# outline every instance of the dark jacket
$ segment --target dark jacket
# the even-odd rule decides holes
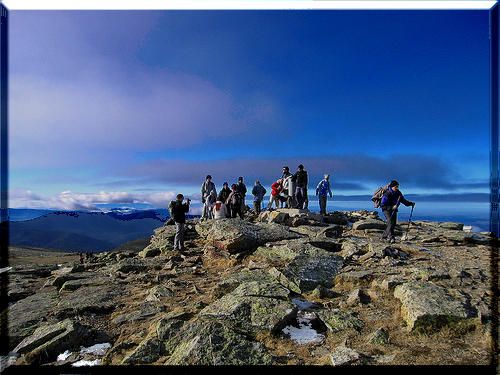
[[[254,197],[254,201],[258,201],[256,202],[262,201],[267,191],[266,190],[261,184],[254,185],[254,186],[252,190],[252,194]]]
[[[218,197],[218,200],[225,203],[227,199],[231,192],[231,190],[228,186],[228,188],[224,188],[220,190]]]
[[[169,210],[172,218],[173,218],[175,222],[180,223],[185,223],[186,221],[185,215],[189,210],[189,205],[186,203],[181,203],[177,201],[171,201],[169,206]]]
[[[296,181],[296,186],[299,187],[303,188],[307,187],[308,181],[308,179],[307,172],[304,170],[300,171],[297,171],[294,176],[294,180]]]
[[[406,206],[411,206],[412,204],[413,203],[405,199],[402,193],[399,190],[393,191],[390,187],[384,194],[381,201],[381,208],[384,209],[389,209],[395,205],[398,205],[398,202],[403,204]]]
[[[246,197],[245,196],[247,192],[247,189],[245,184],[243,183],[238,183],[236,188],[238,192],[239,192],[242,197]]]

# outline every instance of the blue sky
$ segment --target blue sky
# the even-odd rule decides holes
[[[488,192],[489,162],[489,50],[488,11],[89,11],[13,11],[10,20],[10,207],[90,208],[99,203],[146,202],[163,207],[178,191],[195,196],[206,174],[211,173],[218,187],[243,175],[250,186],[257,177],[267,186],[280,176],[282,165],[289,165],[293,172],[301,162],[310,173],[311,189],[324,173],[331,173],[334,194],[370,194],[378,186],[396,177],[404,192],[418,194]]]

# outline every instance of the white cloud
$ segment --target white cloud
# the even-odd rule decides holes
[[[64,191],[55,196],[44,197],[36,194],[28,190],[22,190],[18,189],[10,192],[9,197],[9,206],[12,208],[42,208],[68,210],[97,209],[99,204],[123,204],[144,203],[152,205],[154,207],[166,207],[170,201],[175,199],[176,193],[172,192],[135,193],[121,192],[107,192],[103,191],[96,193],[77,193],[69,191]]]

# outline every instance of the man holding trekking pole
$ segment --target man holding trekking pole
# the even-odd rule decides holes
[[[395,242],[394,232],[394,228],[397,222],[397,213],[399,204],[402,203],[406,206],[410,206],[414,207],[416,203],[406,200],[403,195],[399,190],[399,184],[397,180],[392,180],[389,185],[389,188],[385,192],[382,198],[381,203],[381,207],[384,214],[386,218],[387,226],[383,234],[382,239],[387,239],[391,243]]]

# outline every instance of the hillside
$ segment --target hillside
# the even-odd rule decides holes
[[[15,266],[9,272],[9,308],[1,314],[4,320],[9,315],[10,349],[15,354],[10,360],[19,364],[79,365],[84,361],[89,364],[222,365],[435,365],[439,364],[488,365],[491,359],[491,297],[490,250],[497,240],[486,233],[466,233],[461,223],[417,221],[412,225],[407,240],[391,244],[381,242],[380,236],[384,223],[375,212],[336,212],[323,217],[303,210],[284,209],[253,216],[250,212],[244,220],[190,221],[187,227],[187,250],[183,253],[171,250],[175,226],[164,225],[156,229],[148,246],[142,252],[124,251],[103,252],[82,265],[72,262],[60,264]]]
[[[56,211],[30,220],[10,223],[10,235],[9,244],[16,246],[25,246],[55,249],[72,252],[85,251],[101,251],[110,250],[128,241],[150,236],[154,229],[162,225],[164,221],[155,211],[144,211],[127,214],[95,212],[80,212]]]

